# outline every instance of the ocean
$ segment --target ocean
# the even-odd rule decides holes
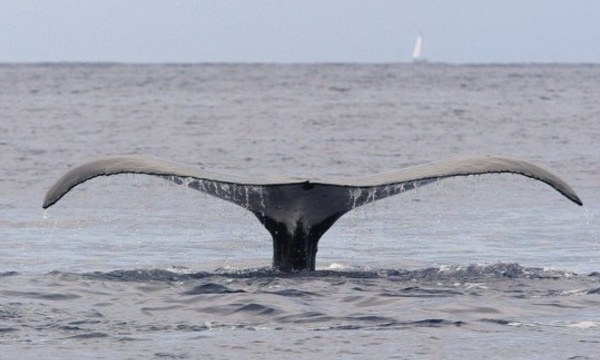
[[[296,64],[241,64],[147,65],[109,64],[2,64],[0,68],[0,359],[228,359],[240,356],[265,359],[364,358],[594,359],[600,346],[600,65]],[[450,178],[366,205],[343,216],[320,240],[315,271],[287,274],[271,270],[272,239],[253,215],[242,208],[194,190],[147,175],[122,175],[92,179],[77,187],[47,211],[41,207],[45,193],[60,176],[75,165],[101,157],[121,154],[148,155],[238,176],[356,177],[382,173],[457,156],[495,154],[525,159],[556,173],[573,187],[585,204],[580,208],[543,183],[517,175],[500,174]]]

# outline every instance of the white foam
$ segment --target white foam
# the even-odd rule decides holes
[[[588,329],[593,328],[599,326],[599,324],[595,322],[591,321],[583,321],[575,323],[567,324],[566,327],[584,329]]]

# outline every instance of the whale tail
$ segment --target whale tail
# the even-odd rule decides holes
[[[522,160],[503,157],[484,156],[457,158],[404,169],[386,174],[352,178],[307,179],[292,177],[277,177],[247,178],[223,174],[159,159],[140,156],[116,156],[97,160],[82,164],[68,171],[48,190],[42,208],[49,208],[76,186],[95,177],[128,173],[137,174],[155,175],[231,202],[252,212],[271,234],[273,239],[273,267],[282,271],[314,270],[318,243],[323,234],[343,215],[354,208],[449,177],[501,173],[513,173],[544,182],[576,204],[582,205],[582,201],[568,184],[557,176],[538,166]]]

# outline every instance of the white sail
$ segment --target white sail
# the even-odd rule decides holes
[[[419,33],[416,40],[412,55],[413,62],[423,62],[427,61],[423,58],[422,54],[423,50],[423,37],[421,33]]]
[[[419,34],[416,40],[412,56],[414,60],[416,60],[420,58],[422,54],[423,42],[422,36],[423,35]]]

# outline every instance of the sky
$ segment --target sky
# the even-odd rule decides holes
[[[220,62],[249,63],[386,63],[409,62],[417,35],[422,32],[424,40],[423,56],[432,62],[467,63],[600,63],[600,1],[595,0],[31,0],[0,0],[0,63],[31,62],[216,63]]]

